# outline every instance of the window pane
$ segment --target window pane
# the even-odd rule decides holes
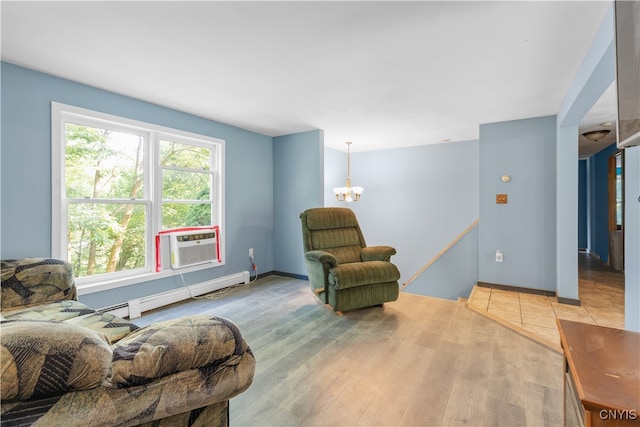
[[[211,214],[211,209],[212,205],[209,203],[196,204],[178,203],[163,203],[162,208],[162,228],[165,229],[194,226],[208,226],[212,225]]]
[[[68,258],[74,267],[74,276],[79,277],[90,276],[98,274],[141,268],[145,266],[146,246],[145,238],[146,216],[146,205],[142,204],[120,203],[116,204],[100,203],[70,203],[68,210]]]
[[[199,170],[209,170],[211,163],[210,159],[212,154],[210,149],[193,145],[179,143],[165,140],[160,140],[160,162],[162,166],[167,166],[185,168]]]
[[[65,175],[66,197],[71,198],[119,198],[123,199],[142,198],[144,193],[143,184],[143,148],[144,138],[139,135],[71,123],[65,123]]]
[[[210,189],[212,177],[209,173],[188,172],[171,170],[163,170],[162,175],[162,196],[163,200],[210,200]]]

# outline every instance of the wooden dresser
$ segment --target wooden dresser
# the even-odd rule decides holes
[[[557,322],[565,358],[564,388],[565,392],[565,426],[640,426],[640,333],[557,319]]]

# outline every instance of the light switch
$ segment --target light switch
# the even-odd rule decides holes
[[[508,198],[507,194],[497,194],[496,197],[496,204],[507,204],[508,202]]]

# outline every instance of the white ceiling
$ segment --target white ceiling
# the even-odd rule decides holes
[[[353,141],[354,152],[479,138],[479,124],[556,114],[612,2],[608,1],[496,1],[422,1],[400,2],[339,1],[231,2],[210,1],[76,2],[1,2],[1,60],[272,136],[323,128],[327,146],[346,151],[345,141]],[[615,121],[615,92],[610,90],[592,113],[595,127],[602,121]]]

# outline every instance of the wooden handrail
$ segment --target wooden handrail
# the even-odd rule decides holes
[[[465,236],[479,223],[479,219],[477,219],[471,224],[461,233],[444,248],[439,252],[429,261],[415,274],[408,280],[401,285],[403,289],[420,275],[452,247]]]

